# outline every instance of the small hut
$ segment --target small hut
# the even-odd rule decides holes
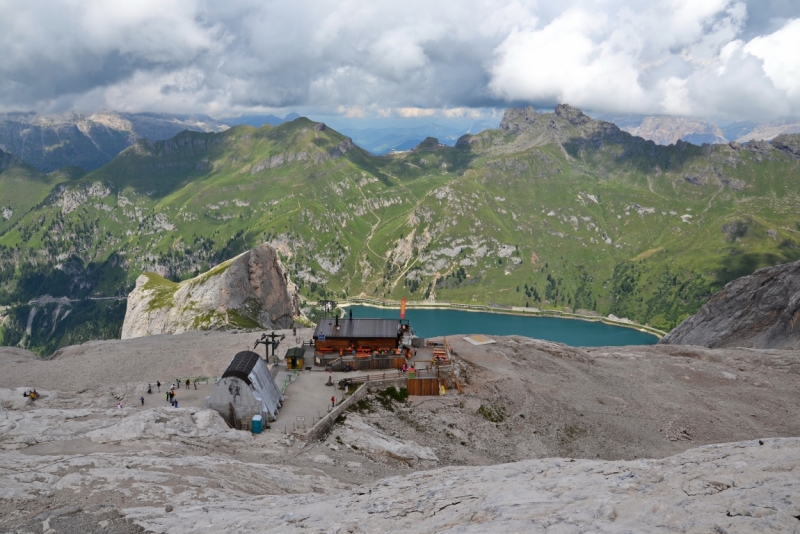
[[[206,399],[206,407],[217,411],[235,428],[248,428],[253,416],[261,414],[263,421],[274,421],[284,399],[265,362],[257,353],[250,351],[243,351],[236,354],[216,384],[212,394]]]
[[[285,357],[287,369],[301,369],[304,365],[305,347],[294,347],[287,350]]]

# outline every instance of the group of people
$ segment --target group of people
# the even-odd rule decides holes
[[[170,390],[166,392],[166,399],[168,403],[170,403],[173,407],[178,408],[178,404],[177,395],[174,389],[170,389]]]
[[[413,364],[409,365],[405,363],[404,363],[402,367],[401,368],[401,372],[405,373],[406,372],[414,372],[416,371]]]

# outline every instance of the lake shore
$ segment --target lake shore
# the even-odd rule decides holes
[[[593,322],[599,322],[613,326],[619,326],[633,329],[653,335],[660,339],[669,333],[650,326],[641,324],[628,320],[616,320],[599,315],[588,315],[556,310],[544,310],[536,308],[526,308],[518,307],[504,308],[485,305],[476,305],[441,302],[410,302],[406,304],[407,309],[447,309],[535,317],[549,317],[579,320]],[[399,309],[400,301],[384,300],[366,297],[352,297],[338,303],[338,307],[342,309],[350,305],[366,305],[378,308],[391,309]]]
[[[466,311],[518,318],[539,318],[548,320],[573,319],[588,323],[610,327],[623,327],[629,331],[636,331],[638,336],[643,334],[650,340],[642,343],[647,344],[653,344],[666,334],[658,329],[622,320],[618,321],[605,317],[564,312],[560,312],[556,310],[539,310],[528,308],[499,308],[491,306],[470,305],[436,302],[434,303],[421,303],[407,304],[408,312],[441,310],[453,312]],[[370,298],[353,298],[338,303],[338,307],[343,309],[354,306],[371,308],[383,310],[399,310],[399,303]],[[483,332],[490,335],[521,335],[561,342],[565,341],[552,338],[540,333],[525,334],[518,331],[511,332],[504,328],[502,332]],[[569,341],[565,343],[574,346],[581,346],[580,343]],[[422,337],[434,337],[438,335],[449,335],[453,334],[431,334]],[[612,346],[618,343],[607,343]]]

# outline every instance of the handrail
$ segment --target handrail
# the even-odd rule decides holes
[[[285,394],[286,389],[287,389],[289,384],[297,377],[298,373],[298,369],[295,368],[292,374],[285,377],[284,383],[281,389],[281,395]]]

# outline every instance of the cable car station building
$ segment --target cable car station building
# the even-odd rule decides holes
[[[316,328],[314,335],[315,352],[314,363],[319,366],[330,366],[335,370],[348,365],[354,370],[401,368],[406,359],[406,351],[411,348],[411,340],[414,333],[407,320],[394,319],[334,318],[321,318]]]

